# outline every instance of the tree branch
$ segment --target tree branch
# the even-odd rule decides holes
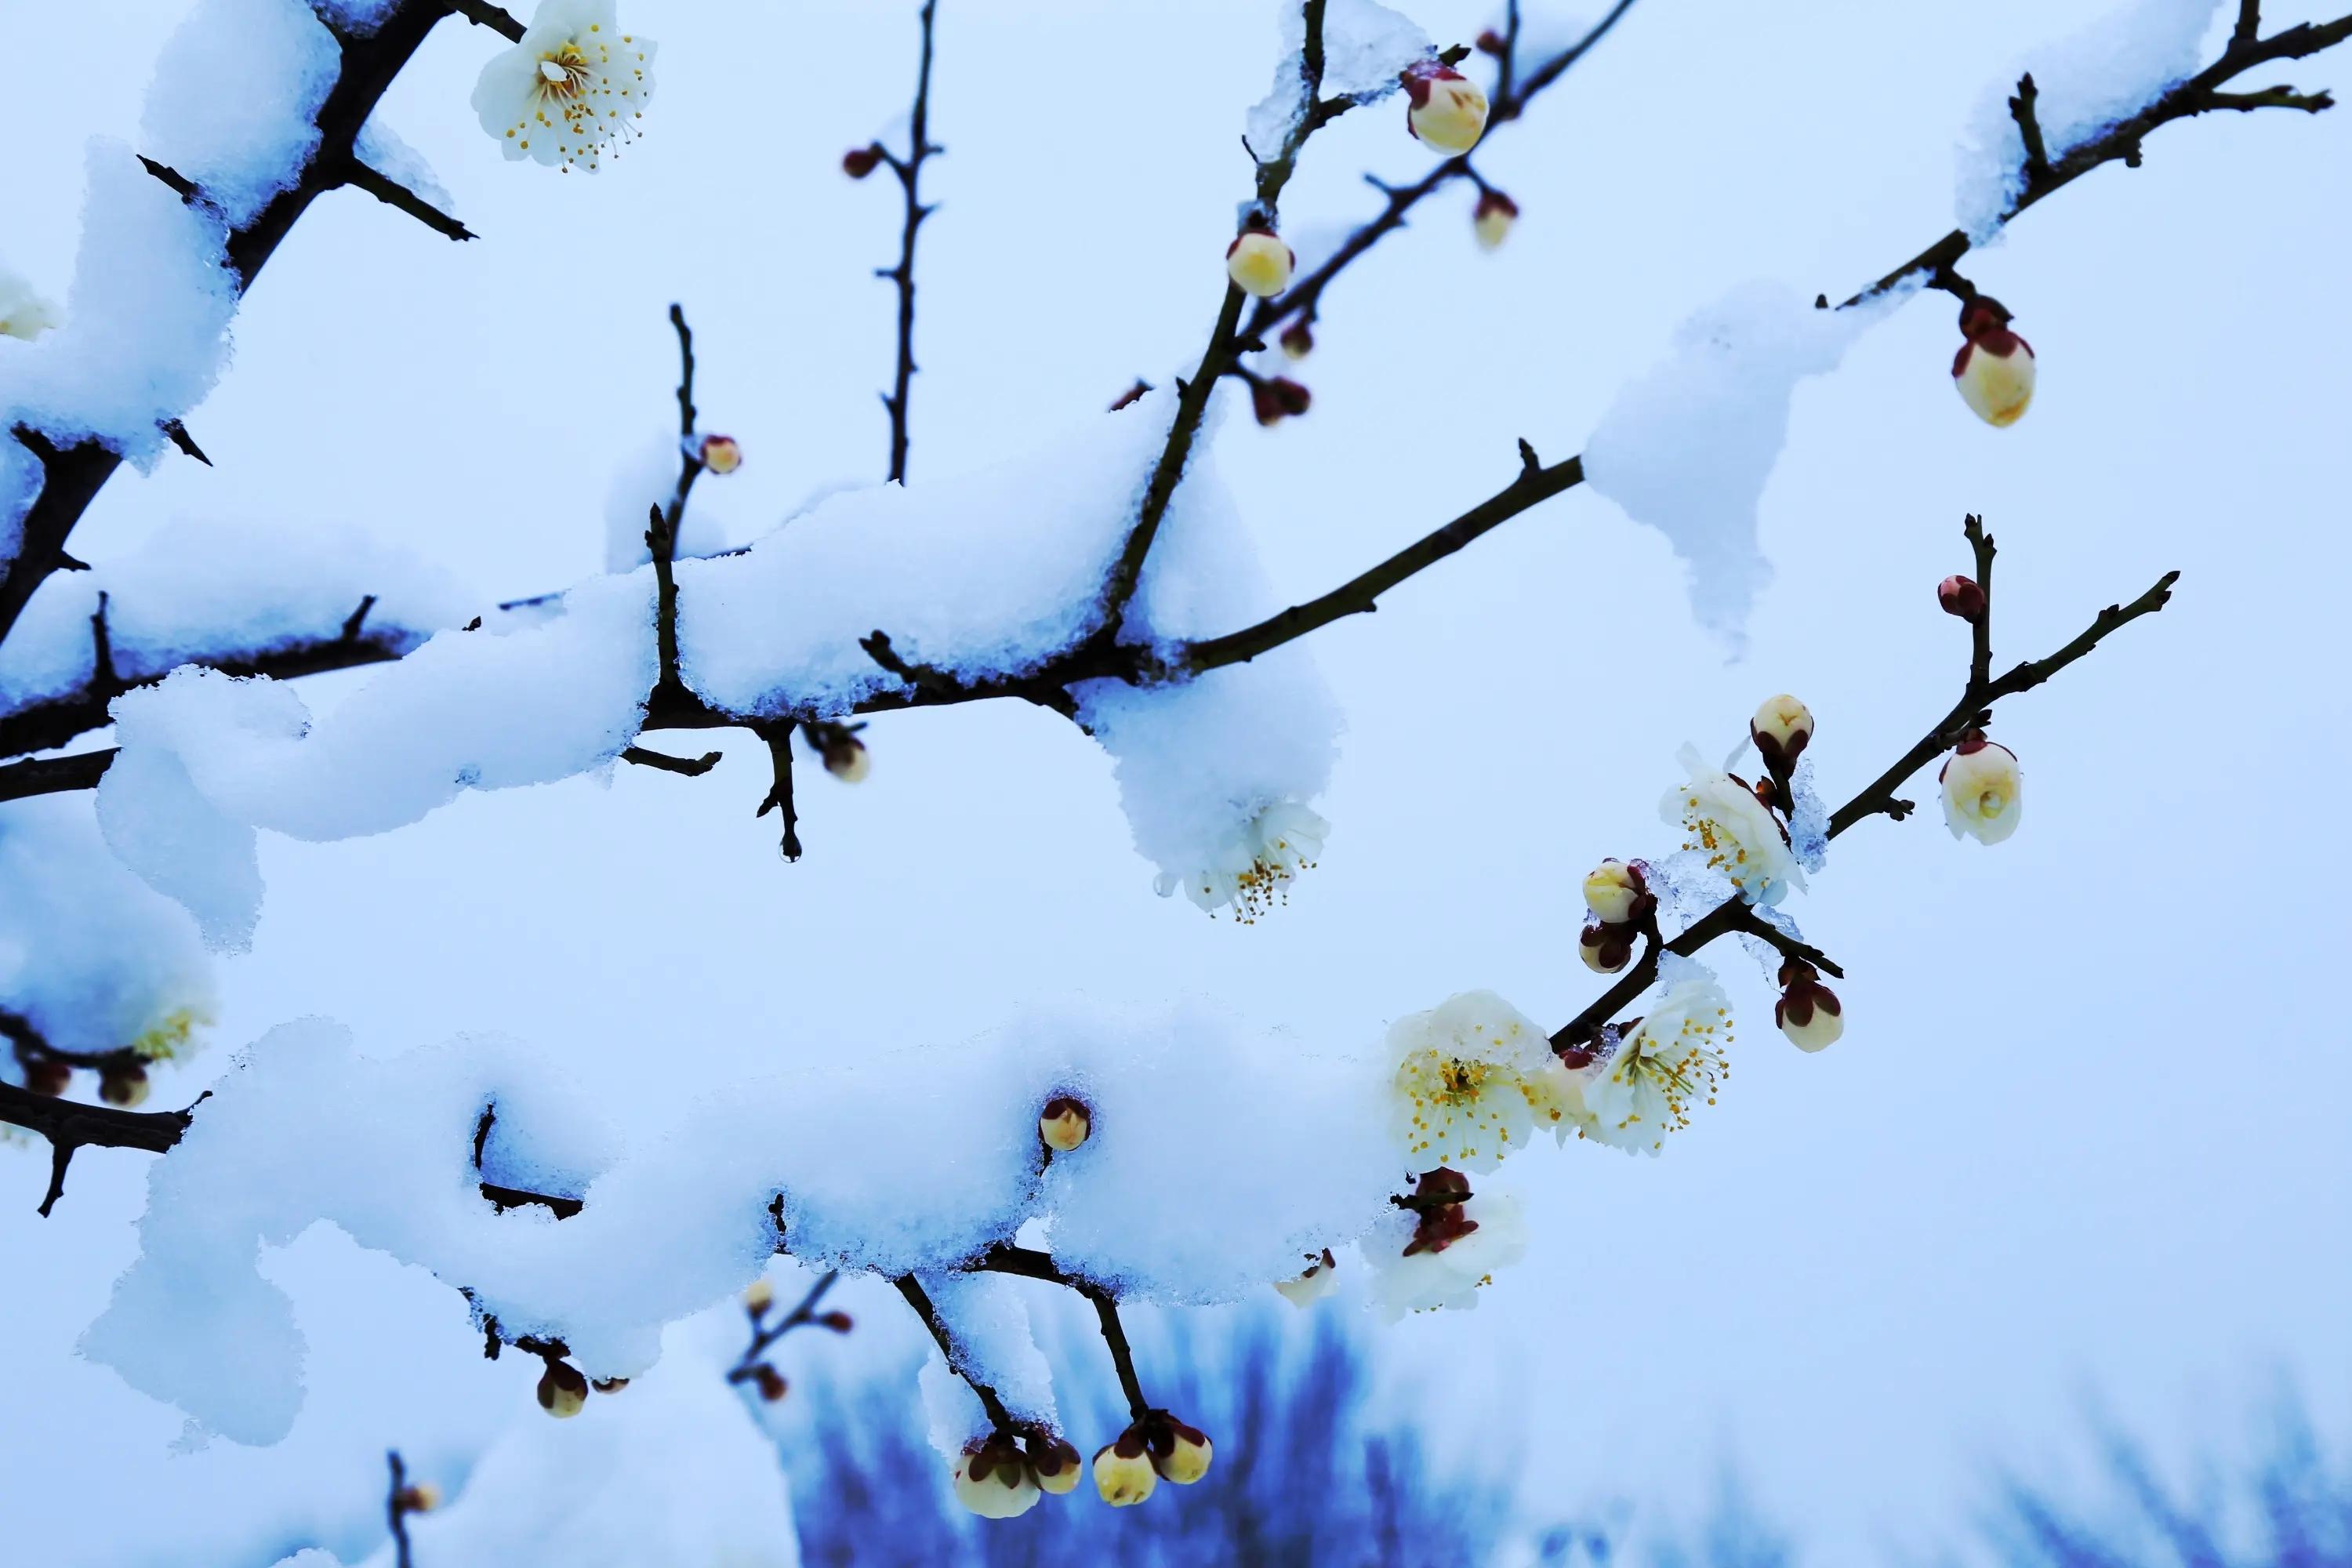
[[[621,760],[626,763],[696,778],[706,773],[722,759],[723,753],[713,750],[693,759],[682,758],[634,744],[622,752]]]
[[[343,183],[418,219],[427,226],[455,241],[467,241],[478,237],[459,220],[444,212],[398,183],[353,156],[345,168]]]
[[[1016,1439],[1023,1434],[1023,1425],[1013,1419],[992,1387],[974,1376],[962,1363],[962,1359],[937,1310],[918,1280],[910,1274],[895,1279],[894,1284],[920,1319],[940,1349],[947,1366],[970,1386],[981,1403],[992,1426],[1001,1434]]]
[[[404,1464],[397,1449],[387,1452],[390,1482],[386,1504],[387,1523],[395,1547],[395,1568],[413,1568],[412,1550],[406,1528],[407,1491]]]
[[[754,722],[751,727],[770,750],[772,771],[772,786],[755,811],[755,817],[763,817],[772,810],[780,811],[782,828],[780,852],[788,862],[797,861],[804,851],[796,833],[797,816],[793,795],[793,763],[790,742],[794,727],[793,721]]]
[[[908,422],[910,384],[917,368],[913,356],[916,285],[914,270],[918,231],[935,208],[921,204],[919,183],[924,161],[944,150],[931,143],[929,134],[929,100],[934,50],[934,22],[937,0],[924,0],[919,15],[921,42],[918,80],[910,116],[909,152],[905,158],[891,156],[886,159],[901,185],[905,204],[900,256],[895,268],[881,270],[878,275],[894,280],[898,297],[896,369],[893,391],[882,399],[890,417],[891,430],[888,481],[906,482],[909,443]]]
[[[486,0],[441,0],[449,13],[460,16],[475,25],[488,28],[519,44],[524,36],[525,26],[501,7]]]
[[[831,1269],[820,1276],[792,1310],[772,1323],[762,1322],[763,1313],[751,1312],[753,1332],[750,1344],[726,1375],[730,1384],[760,1381],[765,1352],[776,1342],[794,1330],[817,1322],[817,1307],[839,1279],[839,1269]]]

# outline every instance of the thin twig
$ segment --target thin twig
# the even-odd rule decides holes
[[[919,189],[920,170],[927,158],[945,151],[929,142],[929,102],[934,50],[934,23],[937,0],[925,0],[919,14],[920,50],[918,79],[910,119],[908,153],[903,158],[890,154],[886,160],[902,186],[904,211],[901,247],[897,266],[877,273],[894,281],[898,296],[896,368],[893,391],[881,398],[890,417],[891,432],[887,480],[903,484],[907,476],[909,442],[909,398],[911,380],[918,368],[913,358],[916,289],[915,265],[918,231],[935,208],[922,204]]]
[[[413,1568],[412,1550],[406,1525],[407,1509],[405,1470],[401,1455],[396,1449],[387,1453],[390,1479],[386,1506],[387,1521],[395,1548],[395,1568]]]
[[[346,163],[343,183],[372,195],[383,203],[418,219],[430,228],[457,242],[479,237],[457,218],[446,213],[404,186],[354,157]]]
[[[632,745],[622,752],[621,760],[626,763],[690,777],[698,777],[709,773],[722,758],[722,752],[711,751],[693,759],[683,758],[640,746]]]
[[[978,1398],[992,1426],[1002,1435],[1018,1437],[1023,1426],[1013,1419],[992,1387],[974,1375],[965,1364],[950,1331],[919,1281],[910,1274],[895,1279],[894,1285],[917,1313],[937,1344],[949,1369],[968,1384]]]
[[[821,1276],[791,1310],[772,1322],[763,1322],[761,1314],[752,1314],[753,1334],[749,1345],[727,1373],[729,1383],[742,1383],[757,1379],[761,1362],[770,1348],[793,1331],[817,1322],[817,1308],[839,1279],[839,1270],[831,1268]]]
[[[1129,1402],[1131,1416],[1139,1421],[1152,1410],[1143,1394],[1133,1363],[1132,1351],[1119,1318],[1115,1299],[1101,1287],[1088,1283],[1076,1287],[1095,1306],[1103,1340],[1113,1361],[1123,1394]]]
[[[521,42],[525,30],[523,24],[501,7],[486,0],[442,0],[447,11],[478,26],[487,27],[517,43]]]
[[[751,726],[770,750],[772,772],[772,787],[755,811],[755,817],[764,817],[772,809],[781,812],[781,854],[788,862],[796,861],[803,855],[803,846],[797,835],[797,818],[793,791],[793,762],[790,742],[795,726],[793,721],[756,721]]]
[[[2032,75],[2029,71],[2020,78],[2017,92],[2007,100],[2012,116],[2019,129],[2024,152],[2024,171],[2029,188],[2047,179],[2050,173],[2049,160],[2042,132],[2036,111],[2038,90]]]

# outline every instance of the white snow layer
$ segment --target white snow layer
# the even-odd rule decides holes
[[[919,1383],[930,1440],[944,1459],[952,1465],[971,1439],[987,1435],[992,1426],[966,1378],[990,1385],[1015,1420],[1034,1422],[1047,1429],[1059,1430],[1048,1365],[1036,1344],[1026,1303],[1015,1280],[1002,1275],[931,1274],[919,1280],[956,1349],[952,1373],[934,1347]]]
[[[1320,94],[1326,100],[1349,99],[1360,105],[1372,102],[1397,89],[1404,68],[1433,52],[1431,37],[1410,18],[1372,0],[1328,0],[1323,30],[1325,64]],[[1245,132],[1248,145],[1260,160],[1276,157],[1307,106],[1304,68],[1305,8],[1295,0],[1281,0],[1280,56],[1270,94],[1249,110]]]
[[[102,1053],[129,1046],[183,1009],[194,1018],[209,1018],[215,995],[210,963],[188,914],[131,875],[103,843],[89,807],[78,796],[28,799],[0,807],[0,1005],[26,1018],[51,1045],[62,1050]],[[14,1057],[0,1052],[0,1070],[14,1070]]]
[[[101,137],[90,142],[83,232],[62,326],[0,355],[0,430],[26,426],[62,447],[94,438],[145,468],[169,445],[157,426],[184,413],[209,392],[228,356],[227,328],[237,303],[236,278],[225,263],[226,228],[217,215],[186,202],[142,169],[128,146]]]
[[[140,1254],[83,1342],[85,1352],[213,1432],[252,1445],[285,1436],[302,1401],[302,1338],[285,1295],[258,1272],[259,1255],[321,1222],[469,1291],[507,1333],[562,1338],[589,1377],[636,1376],[659,1354],[663,1327],[741,1291],[773,1256],[779,1194],[785,1244],[804,1262],[898,1274],[947,1270],[1036,1221],[1063,1267],[1139,1300],[1225,1301],[1296,1274],[1299,1257],[1348,1242],[1385,1212],[1398,1167],[1378,1098],[1387,1075],[1370,1057],[1324,1057],[1204,1007],[1028,1017],[959,1047],[902,1047],[714,1099],[658,1143],[617,1153],[591,1107],[566,1101],[562,1067],[502,1040],[465,1039],[383,1060],[359,1057],[341,1026],[319,1019],[283,1026],[255,1044],[204,1105],[180,1148],[151,1167]],[[955,1331],[1029,1409],[1052,1410],[1032,1346],[993,1290],[939,1283]],[[498,1104],[490,1172],[507,1183],[521,1172],[586,1205],[562,1222],[535,1206],[498,1215],[478,1191],[471,1143],[483,1107]],[[1066,1092],[1093,1108],[1093,1136],[1044,1170],[1035,1117],[1047,1100]]]
[[[652,507],[667,508],[675,499],[684,457],[679,437],[665,434],[651,438],[625,459],[616,471],[605,502],[607,572],[625,573],[651,561],[646,539]],[[712,514],[709,504],[710,487],[724,480],[706,474],[691,493],[681,519],[674,556],[679,559],[713,555],[728,548],[727,531]]]
[[[187,668],[113,704],[121,752],[100,790],[108,837],[142,876],[188,903],[217,947],[248,943],[261,897],[254,829],[319,841],[383,831],[418,819],[460,792],[550,782],[606,764],[634,740],[656,670],[650,567],[574,587],[542,615],[505,616],[478,631],[444,631],[317,718],[289,687]],[[721,711],[740,715],[848,713],[863,700],[905,689],[858,641],[880,628],[905,659],[976,683],[1024,675],[1078,641],[1098,623],[1103,585],[1133,525],[1139,498],[1165,440],[1174,399],[1164,395],[1087,423],[1046,453],[918,490],[888,486],[836,493],[740,552],[678,563],[680,671],[688,685]],[[1290,647],[1192,682],[1139,688],[1097,681],[1074,692],[1112,755],[1139,847],[1171,876],[1192,875],[1272,803],[1308,800],[1325,787],[1335,755],[1340,715],[1309,654]],[[1276,606],[1238,512],[1213,471],[1206,429],[1165,517],[1126,622],[1129,637],[1160,647],[1250,625]],[[36,689],[88,669],[73,629],[78,589],[65,588],[26,684]],[[319,580],[350,587],[394,569],[361,561],[309,579],[292,617],[350,612]],[[419,589],[420,616],[446,624],[448,602]],[[616,510],[651,476],[632,468],[616,485]]]
[[[354,156],[367,165],[446,213],[457,205],[428,162],[376,114],[372,114],[354,141]]]
[[[316,115],[341,74],[341,47],[307,0],[198,0],[162,48],[142,116],[142,151],[194,183],[234,228],[246,226],[277,194],[294,185],[320,142]]]
[[[1916,290],[1910,283],[1850,310],[1820,309],[1783,284],[1756,280],[1739,287],[1682,323],[1667,358],[1620,390],[1587,443],[1583,463],[1587,482],[1637,521],[1660,530],[1685,565],[1694,615],[1738,652],[1753,601],[1771,574],[1759,544],[1758,505],[1786,439],[1796,384],[1833,369],[1855,338]]]
[[[437,1568],[517,1568],[525,1563],[559,1563],[576,1568],[798,1568],[797,1544],[785,1478],[771,1443],[716,1367],[699,1363],[688,1344],[676,1344],[675,1359],[613,1396],[598,1396],[580,1419],[552,1422],[530,1410],[487,1451],[458,1495],[431,1513],[410,1516],[406,1526],[417,1562]],[[389,1542],[361,1568],[394,1568],[394,1550]]]
[[[2052,162],[2142,110],[2202,67],[2201,45],[2221,0],[2130,0],[2097,23],[2067,38],[2038,47],[1986,90],[1965,130],[1958,152],[1956,205],[1958,226],[1979,244],[1996,233],[2023,191],[2024,144],[2009,102],[2024,73],[2032,72],[2037,89],[2036,117]]]
[[[457,626],[472,614],[468,599],[450,574],[407,552],[379,545],[333,524],[181,520],[166,527],[138,551],[87,572],[52,574],[36,592],[0,651],[0,715],[82,689],[94,672],[93,616],[103,591],[113,669],[125,681],[150,680],[198,656],[247,658],[302,642],[333,640],[366,596],[374,596],[360,626],[362,637],[404,653],[440,628]]]

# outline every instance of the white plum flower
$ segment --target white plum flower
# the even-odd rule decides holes
[[[1663,994],[1642,1021],[1625,1032],[1612,1052],[1582,1070],[1580,1089],[1585,1117],[1579,1128],[1586,1137],[1630,1152],[1658,1152],[1667,1133],[1687,1128],[1689,1109],[1703,1099],[1711,1104],[1717,1085],[1728,1070],[1724,1048],[1732,1042],[1729,1000],[1709,971],[1694,963],[1680,960],[1667,974]]]
[[[56,306],[35,289],[29,281],[0,265],[0,335],[30,341],[58,324],[59,315]]]
[[[1287,898],[1287,885],[1318,862],[1330,823],[1298,802],[1284,801],[1266,807],[1246,825],[1232,832],[1214,848],[1209,864],[1183,878],[1163,872],[1155,882],[1156,891],[1166,897],[1181,886],[1188,899],[1211,915],[1230,904],[1241,923],[1251,923]]]
[[[1413,1241],[1402,1241],[1406,1226],[1386,1226],[1364,1246],[1373,1277],[1373,1301],[1391,1322],[1412,1312],[1475,1309],[1477,1289],[1491,1282],[1496,1272],[1520,1260],[1526,1250],[1526,1230],[1518,1201],[1510,1195],[1470,1195],[1455,1205],[1452,1235],[1432,1244],[1421,1240],[1429,1226],[1413,1229]]]
[[[1805,889],[1804,873],[1779,821],[1742,780],[1706,764],[1695,748],[1685,743],[1677,755],[1689,781],[1666,794],[1661,807],[1662,817],[1685,830],[1683,849],[1703,854],[1707,866],[1727,877],[1748,903],[1768,906],[1779,903],[1789,887]]]
[[[1391,1132],[1414,1173],[1448,1166],[1477,1171],[1493,1170],[1514,1147],[1526,1148],[1540,1108],[1548,1126],[1556,1123],[1558,1108],[1536,1079],[1553,1059],[1542,1029],[1492,991],[1457,994],[1437,1008],[1400,1018],[1388,1031],[1389,1054],[1398,1062],[1392,1085]]]
[[[1954,838],[1971,835],[1986,845],[2000,844],[2014,832],[2020,819],[2021,778],[2016,756],[2006,748],[1977,735],[1961,742],[1941,770],[1941,787],[1947,825]]]
[[[614,0],[543,0],[520,41],[492,58],[483,68],[471,100],[484,130],[500,141],[509,160],[530,158],[548,166],[598,168],[602,155],[620,142],[641,134],[637,123],[654,88],[652,63],[657,46],[644,36],[619,30]]]

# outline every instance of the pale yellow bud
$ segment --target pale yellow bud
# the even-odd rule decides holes
[[[740,446],[733,437],[714,435],[703,437],[698,449],[699,459],[706,470],[714,475],[722,477],[732,473],[741,466],[742,455]]]
[[[142,1067],[132,1065],[108,1068],[101,1072],[100,1090],[101,1100],[110,1105],[124,1109],[135,1109],[148,1099],[152,1088],[148,1075]]]
[[[404,1513],[425,1513],[433,1511],[439,1506],[443,1495],[439,1487],[431,1481],[423,1481],[404,1488],[395,1500],[398,1509]]]
[[[1481,195],[1474,213],[1474,232],[1477,242],[1482,248],[1490,252],[1499,248],[1507,240],[1518,215],[1518,210],[1512,199],[1499,192],[1488,191]]]
[[[774,1293],[772,1283],[764,1277],[756,1280],[743,1292],[742,1300],[748,1310],[755,1316],[764,1313],[773,1304]]]
[[[1103,1447],[1093,1458],[1092,1472],[1101,1500],[1114,1507],[1136,1506],[1148,1499],[1156,1488],[1159,1479],[1139,1436],[1131,1428],[1112,1444]]]
[[[1156,1468],[1162,1478],[1174,1484],[1189,1485],[1198,1481],[1208,1472],[1213,1455],[1213,1445],[1203,1433],[1181,1423],[1171,1423],[1173,1441],[1170,1452],[1156,1461]]]
[[[1645,889],[1632,869],[1622,861],[1612,858],[1601,863],[1584,879],[1583,892],[1588,907],[1600,921],[1618,925],[1631,920],[1634,902]]]
[[[1084,1463],[1075,1447],[1060,1437],[1033,1438],[1028,1443],[1028,1456],[1031,1470],[1041,1490],[1055,1495],[1067,1494],[1076,1487],[1085,1470]]]
[[[984,1519],[1013,1518],[1033,1509],[1043,1495],[1024,1458],[1008,1439],[992,1438],[966,1450],[951,1471],[952,1489],[958,1500],[971,1511]]]
[[[1979,295],[1963,304],[1959,324],[1965,341],[1951,367],[1957,389],[1973,412],[1997,428],[2015,423],[2026,411],[2033,394],[2038,368],[2030,344],[2010,328],[2011,313],[1995,300]]]
[[[1058,1152],[1069,1153],[1086,1142],[1090,1133],[1090,1119],[1087,1110],[1080,1101],[1066,1096],[1058,1096],[1048,1101],[1039,1119],[1039,1137],[1048,1147]]]
[[[1979,737],[1963,741],[1946,763],[1940,779],[1947,825],[1953,837],[1973,836],[1987,846],[2002,842],[2014,832],[2020,819],[2021,778],[2016,757],[2004,747]]]
[[[1751,733],[1770,738],[1785,749],[1799,733],[1810,738],[1814,729],[1813,717],[1805,704],[1791,695],[1782,694],[1767,699],[1758,709],[1751,721]]]
[[[1796,1011],[1784,1003],[1775,1007],[1780,1028],[1791,1042],[1809,1053],[1822,1050],[1843,1037],[1843,1013],[1823,1003],[1822,998],[1828,997],[1832,1004],[1836,1000],[1823,988],[1815,987],[1803,1023],[1797,1022]]]
[[[1490,111],[1487,97],[1478,86],[1450,68],[1431,61],[1404,72],[1404,83],[1409,98],[1409,129],[1416,138],[1443,152],[1459,154],[1472,150],[1481,139]]]
[[[585,1405],[589,1390],[585,1376],[564,1363],[553,1362],[549,1363],[537,1386],[537,1399],[541,1408],[556,1418],[569,1418],[579,1414]]]
[[[1227,270],[1234,283],[1254,297],[1269,298],[1281,294],[1289,285],[1296,262],[1294,252],[1276,236],[1268,230],[1250,229],[1238,236],[1227,251]]]

